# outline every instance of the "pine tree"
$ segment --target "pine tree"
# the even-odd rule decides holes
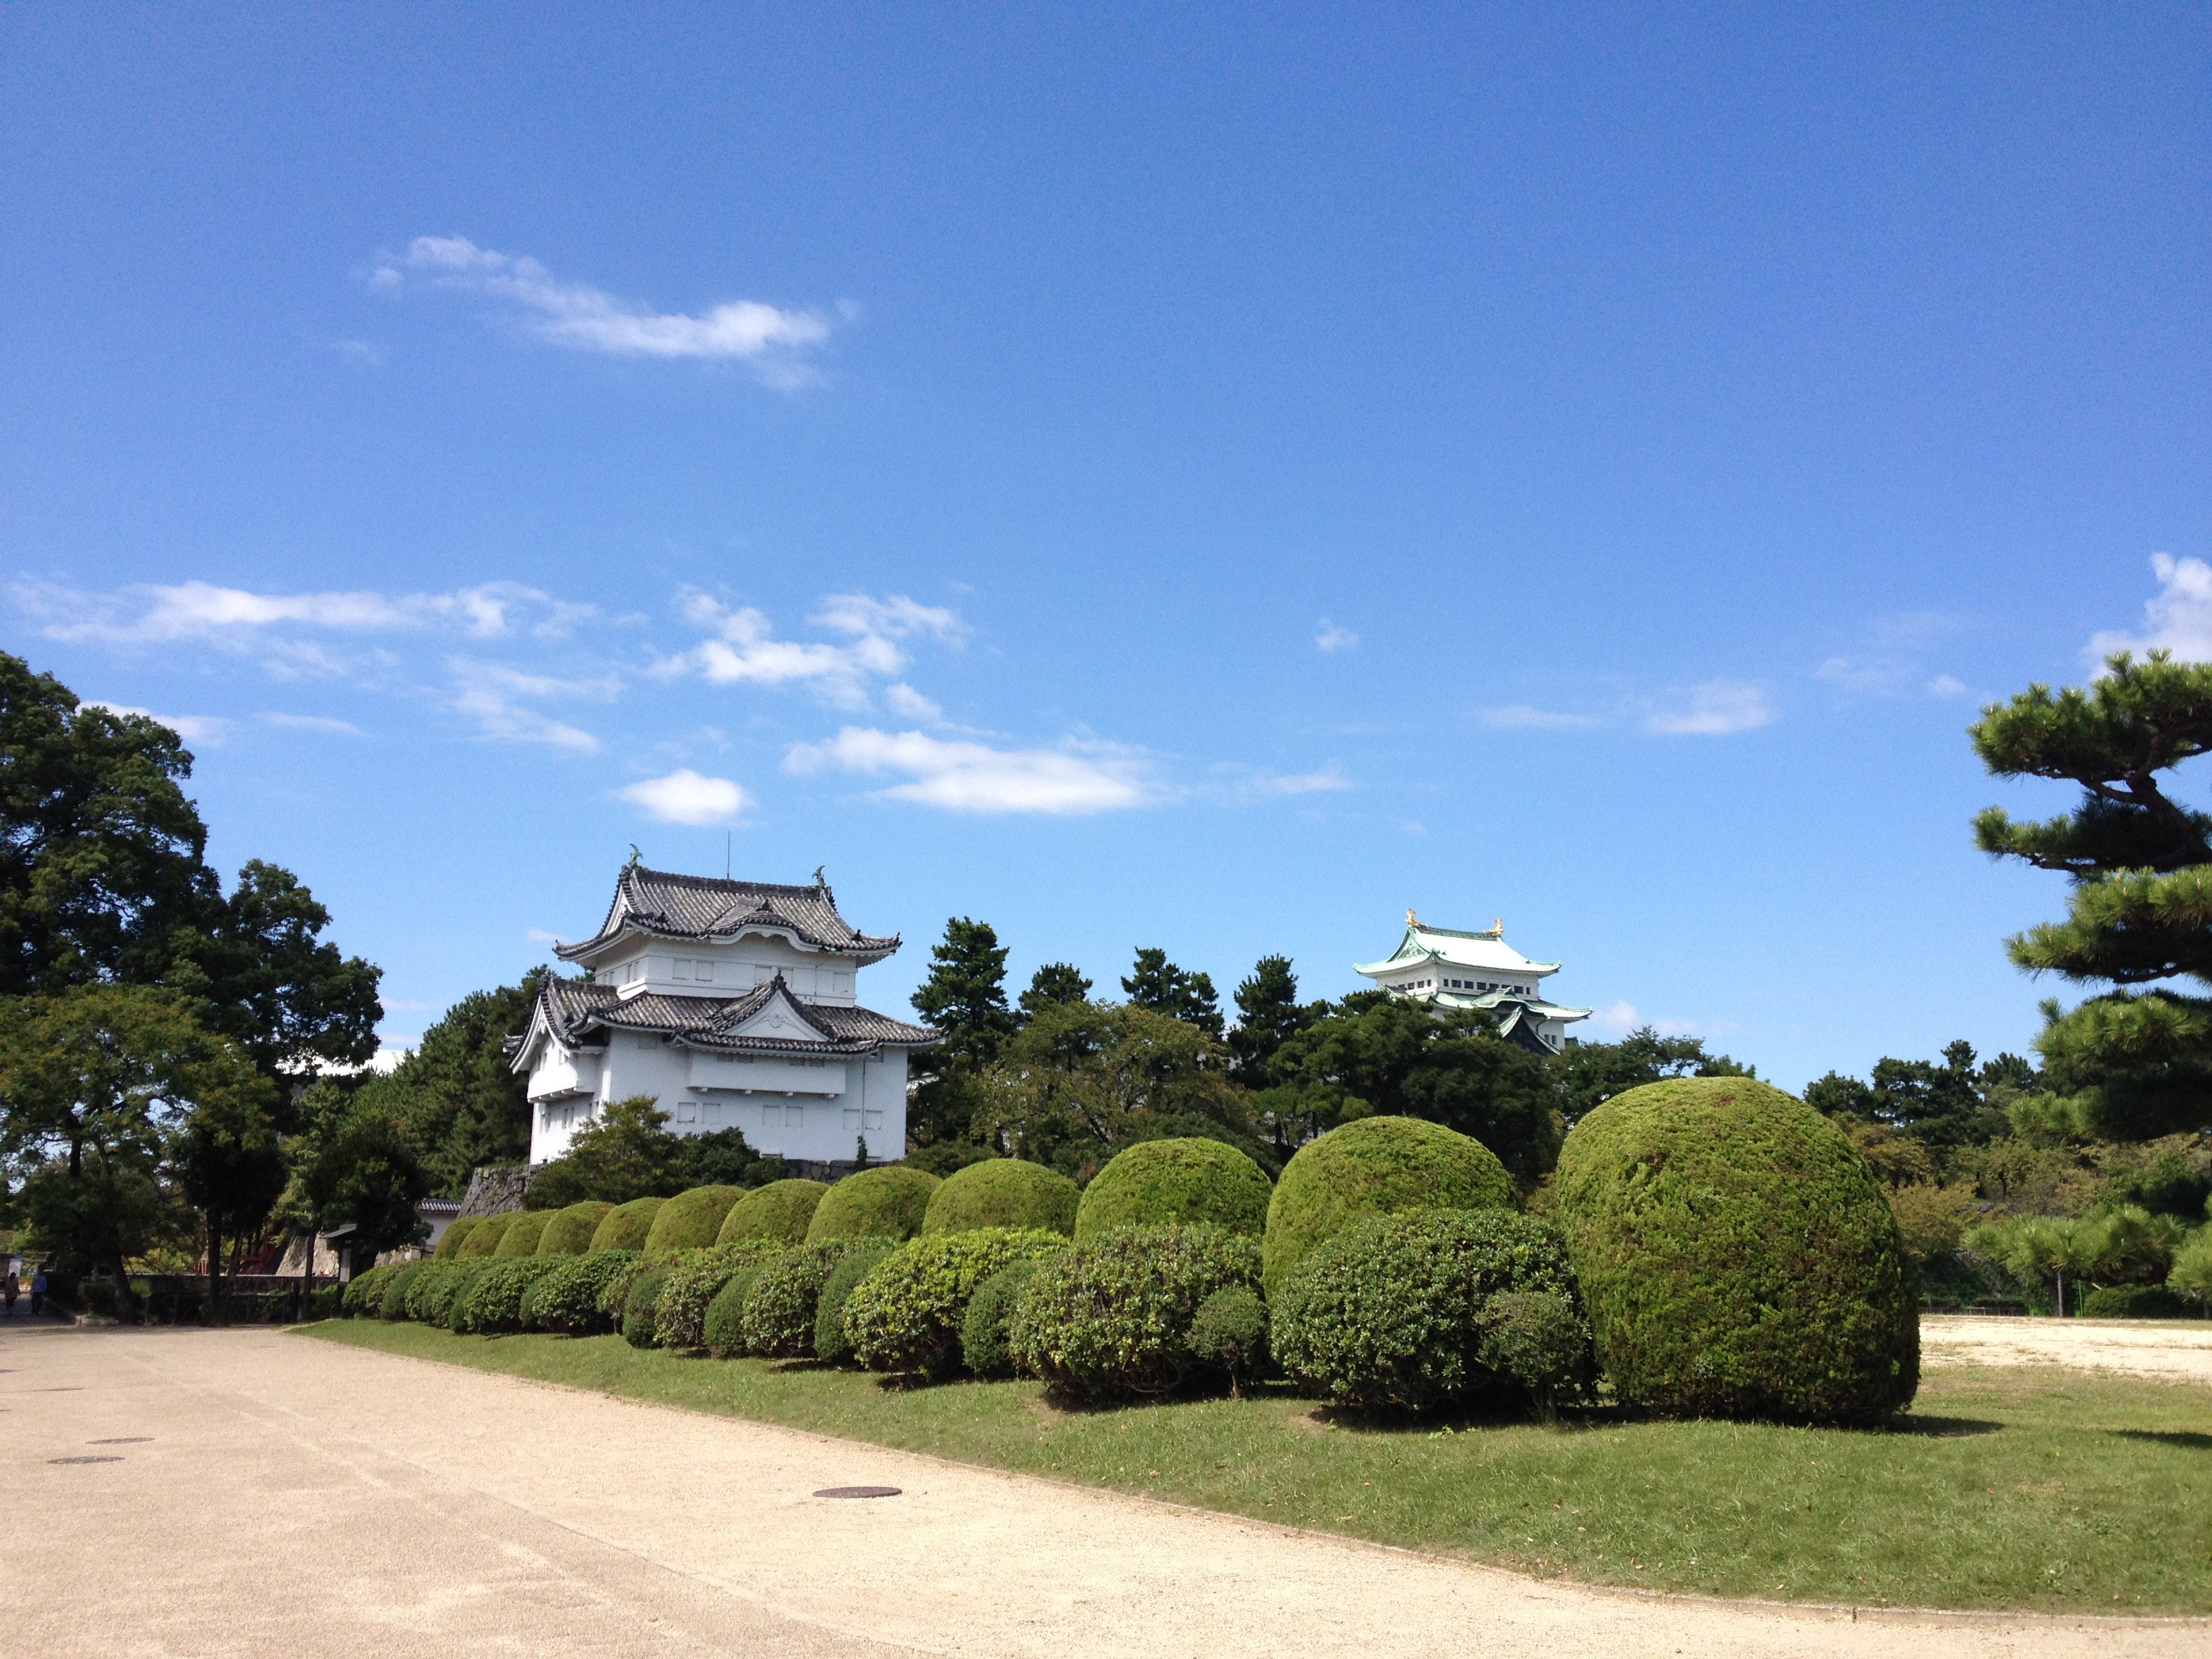
[[[1028,988],[1018,998],[1019,1012],[1026,1018],[1032,1018],[1049,1007],[1088,1000],[1093,983],[1071,963],[1048,963],[1037,969]]]
[[[1240,1018],[1226,1036],[1240,1080],[1254,1087],[1265,1087],[1273,1081],[1270,1063],[1285,1042],[1311,1024],[1325,1011],[1325,1005],[1301,1006],[1297,1000],[1297,982],[1287,956],[1272,955],[1259,959],[1251,975],[1238,984],[1232,996]]]
[[[1131,1005],[1195,1025],[1218,1037],[1222,1034],[1223,1020],[1218,996],[1209,974],[1186,971],[1167,960],[1164,949],[1145,946],[1137,950],[1131,975],[1121,978],[1121,984]]]
[[[1995,806],[1975,818],[1976,842],[1984,851],[2069,875],[2074,884],[2066,920],[2038,925],[2006,942],[2012,961],[2029,972],[2116,987],[2063,1012],[2055,999],[2042,1005],[2046,1024],[2037,1042],[2048,1080],[2078,1133],[2130,1140],[2212,1127],[2212,999],[2171,988],[2130,989],[2177,977],[2212,983],[2212,816],[2180,805],[2161,786],[2160,776],[2212,746],[2212,665],[2179,664],[2155,650],[2142,662],[2120,653],[2090,687],[2054,692],[2042,684],[1987,709],[1969,732],[1980,758],[1999,777],[2036,776],[2079,784],[2084,794],[2075,811],[2039,823],[2019,823]]]
[[[932,1063],[941,1069],[954,1066],[976,1070],[989,1063],[1018,1026],[1006,999],[1004,984],[1007,949],[1000,945],[992,926],[967,918],[949,918],[943,941],[933,948],[929,976],[910,1000],[921,1018],[946,1035],[945,1043],[932,1052]]]

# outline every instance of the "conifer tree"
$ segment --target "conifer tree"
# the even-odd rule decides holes
[[[964,1141],[974,1108],[974,1079],[993,1060],[1019,1024],[1004,994],[1005,963],[1008,953],[988,923],[957,917],[948,920],[943,940],[933,948],[929,975],[910,999],[915,1010],[945,1035],[941,1044],[915,1055],[915,1086],[908,1114],[909,1140],[918,1146]]]
[[[1208,973],[1184,970],[1168,960],[1162,948],[1142,947],[1136,951],[1132,974],[1120,981],[1131,1006],[1196,1025],[1216,1037],[1221,1035],[1223,1024],[1217,992]]]
[[[2161,650],[2140,661],[2122,652],[2089,687],[2054,691],[2042,684],[1987,709],[1969,732],[1978,754],[1995,775],[2045,777],[2081,786],[2083,799],[2073,811],[2040,822],[2018,822],[1994,806],[1975,818],[1975,839],[1983,851],[2068,875],[2074,883],[2066,920],[2039,924],[2007,941],[2010,958],[2027,971],[2113,988],[2063,1012],[2055,999],[2042,1005],[2046,1024],[2037,1042],[2049,1085],[2077,1133],[2128,1140],[2212,1127],[2212,999],[2157,984],[2176,977],[2212,985],[2212,817],[2176,800],[2166,774],[2212,746],[2212,665],[2176,663]]]
[[[1273,1082],[1271,1061],[1285,1042],[1320,1018],[1327,1006],[1299,1004],[1297,982],[1289,957],[1279,954],[1261,957],[1250,975],[1238,984],[1233,994],[1239,1021],[1226,1035],[1239,1079],[1249,1086],[1264,1088]]]
[[[1093,983],[1071,963],[1050,962],[1036,969],[1030,987],[1020,994],[1018,1006],[1023,1018],[1032,1018],[1051,1007],[1088,1000]]]

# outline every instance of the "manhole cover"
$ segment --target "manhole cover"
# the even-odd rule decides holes
[[[87,1443],[96,1445],[103,1445],[125,1443],[148,1443],[152,1440],[152,1437],[115,1437],[92,1440]]]
[[[52,1464],[97,1464],[125,1461],[120,1455],[79,1455],[53,1458],[46,1461]]]
[[[816,1498],[837,1499],[886,1498],[902,1495],[902,1489],[894,1486],[854,1486],[821,1489],[811,1494]]]

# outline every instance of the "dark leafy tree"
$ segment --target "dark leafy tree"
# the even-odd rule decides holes
[[[1037,968],[1030,985],[1018,998],[1018,1009],[1024,1019],[1034,1018],[1046,1009],[1066,1004],[1088,1001],[1093,983],[1071,963],[1050,963]]]
[[[1326,1003],[1302,1004],[1297,1000],[1297,983],[1288,957],[1272,955],[1259,959],[1251,975],[1239,983],[1232,995],[1239,1019],[1225,1034],[1238,1080],[1249,1087],[1265,1088],[1273,1083],[1273,1060],[1285,1042],[1327,1013]]]
[[[1975,840],[1983,851],[2065,875],[2072,885],[2066,920],[2038,925],[2007,941],[2011,960],[2033,974],[2055,973],[2078,984],[2112,987],[2069,1011],[2050,1000],[2037,1045],[2051,1091],[2081,1133],[2115,1139],[2141,1139],[2212,1127],[2212,998],[2158,984],[2172,978],[2212,983],[2212,816],[2174,799],[2166,775],[2212,745],[2212,665],[2177,663],[2158,650],[2140,661],[2119,653],[2092,685],[2055,692],[2042,684],[1984,712],[1969,732],[1978,757],[1996,776],[2045,778],[2080,787],[2075,810],[2041,822],[2020,822],[1994,805],[1975,819]]]
[[[620,1204],[640,1197],[672,1196],[696,1184],[684,1139],[666,1131],[670,1117],[652,1096],[641,1095],[610,1103],[594,1120],[574,1134],[565,1154],[548,1164],[532,1181],[528,1201],[533,1208],[558,1208],[588,1199]]]
[[[1937,1152],[1990,1140],[2011,1131],[2007,1103],[2037,1085],[2033,1070],[2016,1056],[2003,1054],[1981,1064],[1972,1045],[1961,1040],[1946,1046],[1942,1061],[1904,1060],[1886,1057],[1875,1063],[1868,1083],[1831,1072],[1806,1088],[1806,1101],[1830,1115],[1873,1121],[1909,1133]]]
[[[1683,1036],[1662,1036],[1648,1024],[1611,1043],[1584,1042],[1568,1045],[1553,1061],[1565,1089],[1562,1108],[1570,1127],[1597,1105],[1632,1088],[1671,1078],[1691,1076],[1751,1076],[1753,1070],[1723,1055],[1707,1053],[1703,1038]]]
[[[1131,1006],[1193,1025],[1218,1038],[1223,1034],[1223,1018],[1214,986],[1207,973],[1186,971],[1169,961],[1163,948],[1143,947],[1137,950],[1131,975],[1121,978],[1121,985]]]
[[[465,1193],[472,1171],[482,1165],[517,1162],[527,1155],[531,1126],[526,1079],[514,1073],[504,1048],[505,1038],[525,1027],[544,970],[534,969],[518,985],[470,994],[425,1031],[419,1047],[386,1075],[368,1079],[359,1089],[367,1109],[404,1125],[419,1160],[429,1173],[436,1193],[453,1197]]]
[[[356,1261],[420,1242],[428,1232],[417,1207],[434,1191],[434,1179],[421,1160],[405,1121],[375,1096],[323,1083],[310,1091],[301,1107],[309,1124],[298,1151],[295,1190],[310,1228],[321,1232],[350,1225],[349,1241]]]
[[[1401,1115],[1441,1123],[1483,1142],[1523,1184],[1533,1184],[1553,1166],[1564,1132],[1559,1089],[1547,1060],[1497,1036],[1485,1016],[1459,1010],[1439,1016],[1422,1004],[1377,991],[1348,996],[1330,1013],[1287,1041],[1274,1059],[1279,1083],[1259,1097],[1284,1150],[1347,1121],[1374,1115]]]
[[[915,1056],[917,1074],[909,1109],[909,1136],[918,1146],[962,1140],[972,1110],[973,1079],[994,1060],[1019,1023],[1006,1002],[1004,987],[1006,952],[989,924],[966,918],[948,919],[944,938],[933,950],[929,975],[914,994],[911,1004],[926,1022],[945,1034],[941,1045]]]
[[[785,1177],[788,1172],[781,1157],[763,1158],[739,1129],[732,1127],[680,1137],[682,1151],[681,1171],[684,1188],[714,1185],[756,1188]]]

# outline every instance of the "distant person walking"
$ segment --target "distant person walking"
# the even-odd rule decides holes
[[[19,1273],[11,1265],[0,1279],[0,1300],[4,1300],[6,1317],[11,1318],[21,1289]]]
[[[34,1271],[31,1285],[31,1313],[35,1317],[43,1312],[48,1287],[48,1277],[46,1269],[42,1267]]]

